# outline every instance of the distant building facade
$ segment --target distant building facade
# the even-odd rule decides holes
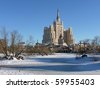
[[[73,35],[72,32],[72,28],[68,28],[68,30],[65,30],[63,24],[63,23],[60,18],[59,12],[57,9],[57,16],[56,21],[54,21],[52,25],[49,26],[51,27],[44,27],[44,31],[42,43],[44,44],[48,44],[61,45],[70,45],[74,43]]]

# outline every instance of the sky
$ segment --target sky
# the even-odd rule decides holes
[[[33,36],[34,41],[36,42],[37,40],[40,42],[42,42],[43,31],[45,26],[47,26],[51,25],[56,18],[57,13],[57,9],[59,9],[61,20],[63,21],[64,27],[67,31],[68,27],[72,27],[74,38],[76,42],[86,39],[91,39],[95,37],[96,36],[100,36],[100,0],[0,0],[0,28],[1,30],[4,26],[5,27],[7,31],[12,32],[10,31],[16,30],[20,33],[22,34],[24,42],[25,41],[30,37],[28,36]]]

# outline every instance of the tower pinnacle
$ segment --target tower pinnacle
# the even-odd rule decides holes
[[[56,17],[57,21],[60,21],[59,9],[57,9],[57,19]]]

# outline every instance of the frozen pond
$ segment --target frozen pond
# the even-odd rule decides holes
[[[27,64],[20,65],[14,64],[16,65],[8,65],[3,67],[6,68],[4,67],[9,68],[16,70],[14,69],[18,70],[22,70],[31,71],[29,70],[34,71],[53,71],[68,72],[78,72],[87,71],[91,71],[100,70],[100,58],[86,57],[88,58],[80,58],[76,59],[75,57],[69,57],[71,58],[67,57],[69,58],[29,58],[28,60],[31,62],[37,62],[37,63],[35,66],[34,63],[32,64],[25,65]],[[95,60],[96,58],[96,62]]]

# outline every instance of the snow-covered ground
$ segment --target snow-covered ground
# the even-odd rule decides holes
[[[76,75],[83,74],[81,75],[86,74],[86,75],[91,74],[96,75],[96,74],[100,75],[100,55],[89,55],[89,57],[87,58],[76,59],[76,55],[74,54],[57,53],[53,55],[43,56],[38,56],[40,55],[36,56],[35,55],[33,56],[25,56],[25,59],[23,60],[0,60],[0,75],[13,75],[11,74],[16,75],[35,75],[33,74],[38,75],[66,75],[70,74],[74,75],[74,74]],[[94,59],[97,59],[97,61],[94,61]]]

